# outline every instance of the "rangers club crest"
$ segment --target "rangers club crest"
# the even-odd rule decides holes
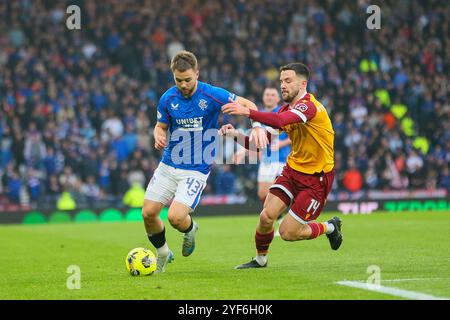
[[[207,101],[203,99],[202,98],[199,102],[198,106],[203,110],[206,110],[208,106],[207,103]]]

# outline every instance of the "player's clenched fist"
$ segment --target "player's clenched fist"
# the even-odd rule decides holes
[[[250,112],[248,108],[241,105],[237,103],[231,102],[233,103],[228,103],[222,106],[222,112],[226,114],[235,115],[249,116],[250,114]]]

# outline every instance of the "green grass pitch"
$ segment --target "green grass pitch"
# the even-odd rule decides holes
[[[146,277],[130,277],[125,270],[125,255],[134,247],[144,246],[153,250],[145,235],[143,224],[139,222],[30,225],[0,226],[0,299],[173,299],[177,300],[192,299],[268,299],[272,300],[283,299],[402,299],[401,297],[338,285],[337,280],[364,281],[369,278],[368,267],[374,265],[380,267],[381,285],[442,297],[450,298],[450,212],[417,212],[413,213],[377,213],[370,215],[354,215],[342,216],[344,241],[339,251],[332,251],[325,235],[312,241],[288,242],[275,238],[271,245],[268,268],[253,270],[233,270],[234,265],[246,262],[254,256],[254,231],[258,215],[219,217],[197,217],[200,228],[197,235],[196,250],[189,258],[181,257],[182,235],[169,226],[166,220],[168,244],[175,253],[175,260],[163,274]],[[70,274],[66,272],[69,265],[79,265],[81,273],[81,289],[69,290],[65,284]],[[320,221],[328,220],[332,215],[322,214]]]

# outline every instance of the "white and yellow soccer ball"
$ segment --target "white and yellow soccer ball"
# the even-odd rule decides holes
[[[135,248],[130,251],[126,257],[125,261],[127,270],[131,276],[147,276],[152,275],[155,271],[157,267],[157,260],[153,252],[145,248],[139,247],[140,248]]]

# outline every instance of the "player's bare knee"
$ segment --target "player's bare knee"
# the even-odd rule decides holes
[[[280,227],[279,231],[280,237],[282,240],[287,241],[295,241],[296,239],[295,235],[291,232],[285,228]]]
[[[264,208],[260,215],[260,223],[265,226],[271,225],[275,222],[275,218],[274,218],[272,213],[266,208]]]
[[[153,206],[144,204],[143,208],[142,209],[142,216],[145,222],[146,221],[151,221],[156,220],[159,216],[159,210]]]
[[[175,215],[168,215],[168,220],[171,225],[175,228],[176,228],[180,225],[181,221],[181,219],[180,219]]]
[[[292,241],[291,236],[290,238],[290,233],[286,230],[282,230],[281,227],[279,231],[280,237],[281,239],[285,241]]]
[[[168,220],[171,225],[176,229],[180,229],[182,225],[184,220],[185,220],[185,217],[169,212],[168,215]]]

